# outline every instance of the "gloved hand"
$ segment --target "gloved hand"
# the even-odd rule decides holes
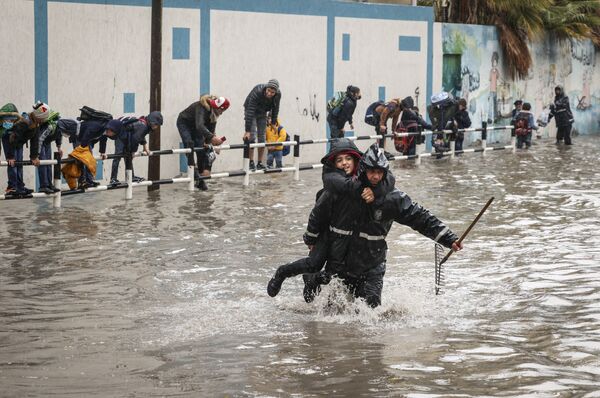
[[[316,244],[317,240],[317,238],[309,235],[305,232],[303,235],[303,239],[304,243],[308,246],[313,246]]]

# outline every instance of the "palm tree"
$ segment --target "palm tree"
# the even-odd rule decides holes
[[[433,6],[436,21],[471,24],[495,25],[498,30],[500,43],[509,75],[513,78],[516,74],[521,78],[526,77],[532,62],[531,56],[527,43],[546,32],[553,32],[558,39],[576,39],[591,38],[597,46],[600,45],[600,1],[596,0],[440,0],[420,0],[418,5]]]

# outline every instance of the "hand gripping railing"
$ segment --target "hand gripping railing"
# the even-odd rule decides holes
[[[335,140],[330,138],[300,140],[300,135],[294,135],[293,140],[283,142],[263,143],[224,144],[214,148],[219,150],[243,149],[243,169],[226,172],[217,172],[207,176],[200,176],[195,178],[202,180],[230,177],[243,176],[243,185],[248,186],[251,174],[267,174],[285,172],[294,172],[294,180],[299,180],[299,171],[322,168],[323,164],[300,164],[300,149],[302,145],[329,143]],[[448,156],[453,157],[457,154],[463,153],[478,152],[485,154],[486,151],[511,149],[515,151],[516,143],[514,131],[511,131],[511,144],[505,146],[487,147],[487,131],[513,129],[512,126],[487,127],[487,123],[483,122],[481,128],[473,128],[456,130],[428,131],[374,135],[355,136],[346,138],[354,141],[367,140],[379,141],[386,138],[412,136],[429,136],[433,134],[440,134],[449,135],[450,141],[450,151],[442,153],[425,152],[425,143],[417,144],[416,155],[395,155],[389,160],[397,160],[414,159],[418,165],[422,158],[434,156],[443,157]],[[126,182],[113,185],[100,185],[93,187],[59,191],[53,194],[39,193],[9,197],[0,194],[0,200],[7,199],[44,198],[53,197],[53,207],[60,207],[62,196],[109,190],[125,189],[125,199],[133,199],[133,188],[154,185],[186,183],[188,191],[194,191],[194,167],[193,158],[188,158],[187,176],[149,181],[133,182],[132,162],[135,157],[188,154],[205,149],[200,147],[190,148],[167,149],[152,151],[148,154],[141,152],[106,155],[105,159],[125,158]],[[293,147],[293,166],[251,171],[249,165],[249,154],[251,149],[258,148],[265,148],[272,146],[288,146]],[[473,133],[481,131],[482,139],[481,148],[467,149],[455,151],[455,132]],[[54,152],[54,159],[40,161],[40,165],[54,165],[53,176],[55,186],[61,186],[61,168],[64,164],[76,162],[74,158],[61,159],[58,152]],[[33,165],[31,161],[19,161],[15,165],[29,166]],[[0,166],[8,166],[8,161],[0,161]],[[102,160],[102,157],[95,157],[96,160]]]

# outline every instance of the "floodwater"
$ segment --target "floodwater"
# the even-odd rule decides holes
[[[600,397],[600,182],[598,137],[579,137],[572,148],[556,147],[552,141],[537,141],[530,151],[467,154],[457,159],[424,159],[421,167],[405,161],[393,165],[399,187],[461,234],[490,196],[497,198],[465,242],[465,249],[449,258],[443,295],[434,296],[433,243],[410,229],[396,224],[388,237],[389,251],[382,306],[372,311],[360,302],[348,303],[339,285],[329,285],[312,305],[303,303],[301,277],[286,281],[279,296],[269,298],[265,286],[278,265],[307,254],[301,238],[320,180],[320,171],[301,172],[301,181],[294,182],[291,174],[257,176],[243,189],[240,177],[208,182],[211,191],[188,193],[183,186],[163,186],[159,192],[136,191],[133,201],[125,202],[123,190],[63,197],[63,209],[53,210],[50,200],[0,202],[2,220],[0,258],[0,396],[5,397],[285,397],[492,396],[519,397]]]

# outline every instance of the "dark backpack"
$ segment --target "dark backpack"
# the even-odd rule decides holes
[[[112,120],[113,116],[107,112],[99,111],[87,106],[83,106],[80,110],[81,111],[80,115],[77,119],[81,121],[87,121],[94,120],[98,121],[105,122]]]
[[[282,155],[282,156],[286,156],[290,154],[291,148],[291,146],[283,146]],[[287,133],[286,132],[286,137],[285,141],[291,141],[291,138],[289,134]]]
[[[515,123],[515,134],[518,136],[525,136],[531,132],[532,130],[530,126],[529,125],[528,115],[518,115],[516,120]]]
[[[366,123],[372,126],[376,126],[379,121],[379,116],[376,112],[375,110],[379,105],[383,105],[385,101],[377,101],[373,103],[367,108],[365,115],[365,123]]]

